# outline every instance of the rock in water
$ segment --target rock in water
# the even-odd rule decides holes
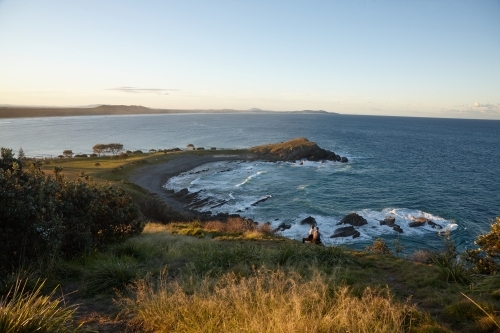
[[[384,220],[380,221],[380,225],[382,225],[393,226],[395,223],[395,217],[390,216],[386,216]]]
[[[316,222],[315,218],[311,217],[313,216],[308,216],[308,217],[304,219],[301,222],[300,220],[300,225],[311,225],[316,226],[317,222]]]
[[[368,223],[365,218],[355,213],[351,213],[343,218],[337,225],[345,224],[349,224],[353,226],[360,226],[364,225]]]
[[[273,230],[273,232],[277,232],[286,230],[291,228],[291,225],[284,222],[282,222],[278,227]]]
[[[411,227],[419,227],[424,225],[427,221],[428,220],[424,217],[420,217],[416,218],[412,216],[410,216],[410,219],[413,221],[409,223],[410,228]]]
[[[442,226],[430,220],[427,220],[427,223],[433,228],[442,229]]]
[[[347,227],[342,227],[335,230],[334,233],[330,238],[343,237],[347,237],[351,236],[354,238],[356,238],[360,236],[360,235],[359,231],[355,230],[353,226],[349,226]]]
[[[400,233],[403,233],[403,231],[401,227],[399,225],[395,224],[392,226],[392,227],[394,231],[396,231]]]

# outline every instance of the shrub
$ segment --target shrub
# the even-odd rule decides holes
[[[421,250],[415,250],[413,253],[408,259],[412,261],[424,263],[430,263],[431,261],[431,254],[429,251]]]
[[[180,212],[166,205],[164,202],[159,199],[154,197],[150,197],[139,201],[138,203],[141,213],[148,219],[153,221],[157,221],[163,223],[167,223],[175,221],[186,221],[188,220],[186,216]]]
[[[98,155],[94,153],[93,153],[88,156],[92,157],[97,157]]]
[[[438,253],[431,253],[430,260],[440,269],[442,277],[446,279],[447,282],[452,282],[464,284],[469,284],[471,281],[471,273],[461,260],[459,258],[454,241],[451,239],[450,232],[446,231],[443,236],[440,234],[445,246],[445,251]]]
[[[491,224],[489,232],[478,236],[475,243],[481,247],[479,249],[469,250],[465,253],[466,260],[467,260],[474,264],[474,268],[475,272],[483,274],[492,274],[499,271],[500,247],[500,217],[497,217],[495,221]]]
[[[127,153],[123,153],[123,152],[118,155],[119,159],[124,159],[124,160],[128,158],[128,154]]]
[[[94,184],[85,176],[70,181],[61,174],[62,167],[54,167],[55,176],[47,176],[35,165],[24,171],[14,160],[9,167],[0,171],[0,214],[2,221],[0,228],[0,268],[12,268],[26,261],[36,262],[51,261],[62,255],[69,257],[88,251],[95,250],[106,244],[140,233],[144,223],[140,220],[138,207],[133,203],[132,198],[122,190],[111,186]],[[7,159],[2,157],[2,163]]]
[[[365,249],[366,251],[375,253],[380,254],[382,254],[387,255],[385,254],[391,255],[392,253],[388,246],[383,239],[379,238],[378,238],[374,241],[372,246],[367,246]]]
[[[142,154],[144,153],[140,150],[137,150],[133,151],[133,154]]]
[[[99,167],[100,165],[99,161],[98,163],[97,161],[95,164],[96,167]]]

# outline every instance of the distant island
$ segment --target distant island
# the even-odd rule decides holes
[[[263,110],[256,108],[245,110],[223,109],[156,109],[135,105],[98,105],[89,107],[39,107],[17,106],[0,106],[0,118],[16,118],[39,117],[84,116],[111,115],[127,115],[150,114],[184,114],[188,113],[192,114],[211,113],[217,114],[232,113],[281,113],[308,114],[338,114],[321,110],[280,111]]]

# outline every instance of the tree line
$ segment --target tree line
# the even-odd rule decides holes
[[[123,144],[117,143],[110,143],[108,144],[98,144],[94,145],[92,149],[94,153],[100,156],[101,155],[106,153],[110,153],[114,155],[118,154],[119,152],[123,151]]]

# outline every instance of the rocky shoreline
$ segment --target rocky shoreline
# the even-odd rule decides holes
[[[243,160],[260,160],[276,162],[283,161],[301,163],[302,160],[315,161],[337,161],[345,164],[349,160],[332,152],[321,148],[315,143],[303,138],[299,138],[280,143],[254,147],[247,150],[242,150],[241,154],[231,155],[220,155],[216,154],[199,156],[180,154],[166,163],[157,165],[149,165],[138,168],[130,178],[131,181],[144,188],[173,208],[181,212],[189,219],[211,220],[216,219],[223,221],[230,217],[242,217],[238,214],[221,213],[214,215],[211,211],[199,212],[199,208],[206,207],[215,208],[224,205],[227,201],[201,196],[203,190],[191,193],[186,187],[179,191],[167,190],[163,186],[170,178],[191,170],[203,164],[220,161]],[[360,236],[360,232],[355,228],[367,224],[366,219],[355,213],[347,214],[338,224],[339,228],[335,229],[333,234],[327,237],[333,238],[340,237],[349,237],[356,238]],[[421,217],[412,218],[411,227],[418,227],[427,224],[433,228],[442,229],[440,225],[428,219]],[[384,225],[399,233],[403,232],[402,228],[395,222],[395,217],[389,216],[380,221],[380,225]],[[300,224],[316,225],[316,221],[312,216],[300,221]],[[283,223],[276,227],[274,231],[283,231],[291,228],[291,224]],[[255,206],[273,197],[267,194],[250,205]]]

